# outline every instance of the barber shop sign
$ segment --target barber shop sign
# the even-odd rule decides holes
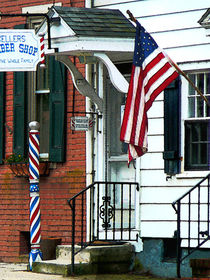
[[[10,71],[36,71],[36,67],[41,59],[41,53],[40,38],[36,35],[34,30],[26,29],[25,30],[21,29],[7,30],[9,29],[0,30],[0,72],[5,71],[3,72]]]

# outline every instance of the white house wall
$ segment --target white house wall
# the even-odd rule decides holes
[[[179,63],[181,68],[187,62],[190,64],[197,61],[203,61],[210,67],[210,55],[209,51],[210,47],[210,40],[206,36],[205,31],[197,22],[209,7],[209,0],[204,0],[200,1],[196,0],[180,0],[174,1],[166,0],[134,1],[94,0],[94,7],[101,8],[119,9],[128,17],[126,11],[129,9],[145,28],[166,51],[173,60]],[[173,237],[176,229],[176,216],[171,203],[177,199],[198,182],[202,178],[209,172],[184,172],[168,180],[164,170],[164,163],[162,155],[164,148],[163,134],[164,132],[163,109],[163,94],[161,94],[154,103],[148,114],[149,120],[149,149],[148,153],[141,158],[141,176],[140,219],[141,217],[140,227],[142,237]],[[184,151],[183,146],[182,142],[182,151]]]

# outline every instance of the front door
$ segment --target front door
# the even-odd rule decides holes
[[[135,185],[130,185],[128,184],[136,181],[136,169],[135,162],[128,167],[128,157],[127,153],[128,145],[120,141],[120,131],[126,97],[126,95],[117,91],[109,81],[107,82],[106,93],[107,96],[106,101],[106,117],[107,145],[106,149],[107,157],[107,181],[115,182],[119,182],[115,187],[114,193],[111,186],[109,192],[111,199],[110,203],[111,205],[115,204],[115,220],[114,231],[119,232],[119,236],[122,237],[122,230],[123,232],[123,238],[127,238],[130,233],[127,232],[131,230],[132,239],[136,239],[138,221],[139,205],[139,188]],[[113,221],[110,220],[111,225],[110,232],[113,227]],[[124,181],[123,185],[119,183]],[[129,183],[125,184],[125,182]]]

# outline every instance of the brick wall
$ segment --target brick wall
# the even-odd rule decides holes
[[[49,176],[40,178],[41,228],[42,238],[62,238],[62,244],[69,244],[71,239],[71,211],[66,201],[80,190],[85,187],[85,132],[72,132],[70,129],[70,121],[71,113],[67,114],[66,162],[61,164],[55,164],[51,170]],[[29,182],[27,178],[19,178],[15,177],[6,164],[0,165],[0,261],[7,262],[21,261],[21,255],[28,252],[29,220]],[[6,125],[5,130],[6,136],[5,143],[5,156],[12,154],[13,106],[13,73],[8,71],[6,79]],[[0,13],[22,13],[22,7],[45,4],[49,4],[49,1],[37,0],[38,1],[21,0],[14,1],[6,0],[2,0],[0,6]],[[0,28],[11,28],[15,25],[25,22],[25,18],[3,18],[0,23]],[[67,111],[72,111],[72,104],[73,100],[72,96],[73,88],[72,81],[70,75],[68,73]],[[75,100],[75,111],[85,111],[85,99],[76,91]],[[80,7],[84,6],[84,0],[64,1],[53,1],[56,2],[62,2],[63,6],[75,6]],[[84,71],[83,66],[80,66],[80,71]]]

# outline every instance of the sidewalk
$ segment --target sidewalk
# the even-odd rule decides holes
[[[0,263],[0,280],[146,280],[158,280],[157,278],[153,278],[145,276],[141,276],[132,274],[112,275],[87,275],[71,277],[65,277],[58,275],[41,274],[30,272],[27,271],[27,264],[14,264]]]

